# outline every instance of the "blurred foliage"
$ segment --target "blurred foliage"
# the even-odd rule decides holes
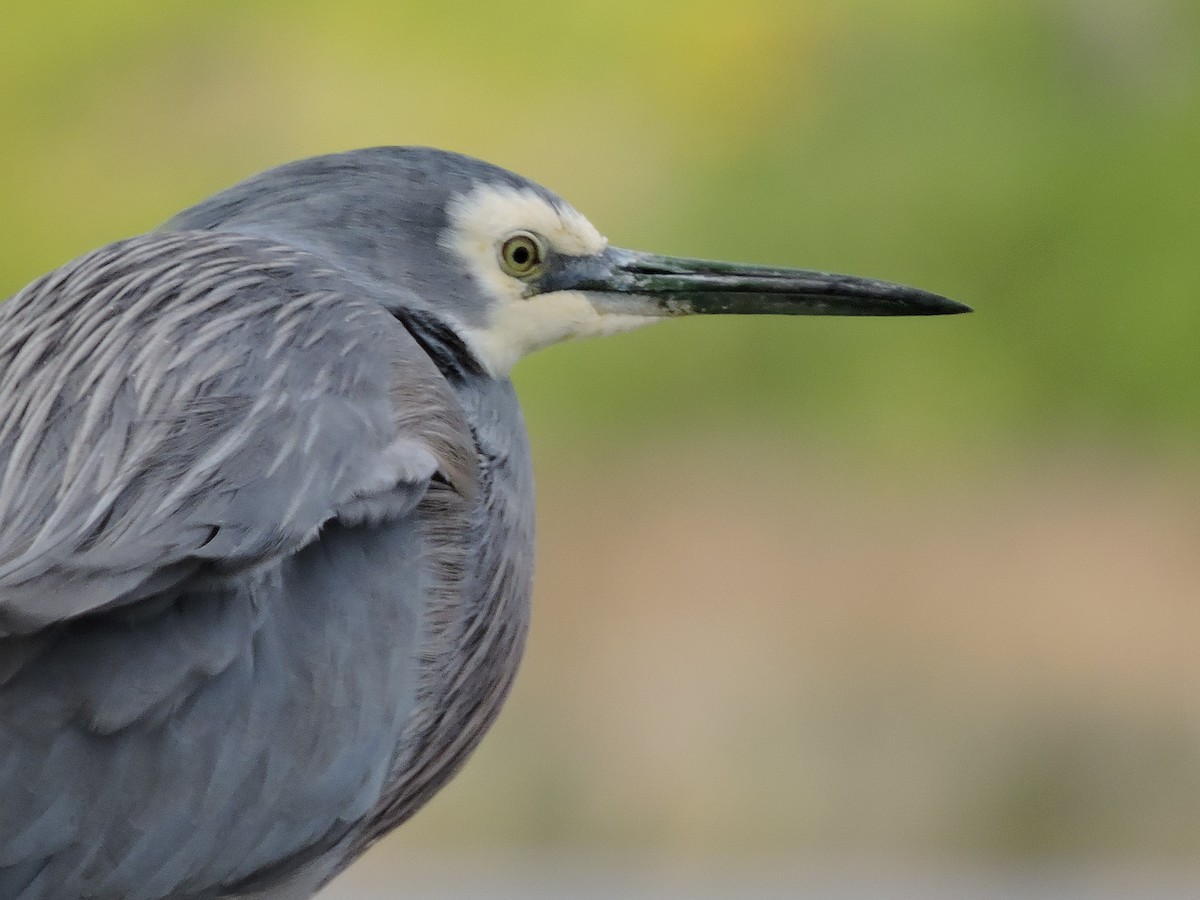
[[[916,2],[797,3],[792,0],[559,4],[518,11],[481,3],[399,3],[374,0],[174,4],[118,0],[108,3],[9,4],[0,34],[0,197],[0,290],[9,293],[40,272],[99,243],[149,228],[183,206],[258,169],[295,157],[376,143],[424,143],[471,152],[549,184],[586,212],[616,243],[670,252],[842,270],[916,283],[975,305],[976,316],[948,321],[690,321],[590,346],[557,348],[525,362],[517,374],[535,433],[556,446],[682,433],[701,438],[712,428],[805,432],[809,437],[918,460],[956,448],[990,458],[1040,440],[1105,440],[1156,453],[1187,445],[1200,421],[1199,302],[1200,10],[1187,0],[1033,0],[993,5]]]

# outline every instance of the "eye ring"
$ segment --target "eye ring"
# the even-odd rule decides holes
[[[546,256],[544,243],[538,236],[530,232],[521,231],[509,236],[502,244],[499,251],[499,259],[501,266],[506,273],[513,277],[525,279],[535,276],[544,268]]]

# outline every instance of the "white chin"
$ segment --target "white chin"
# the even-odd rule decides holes
[[[634,330],[659,320],[663,313],[647,301],[640,304],[636,298],[622,295],[619,302],[603,302],[611,295],[564,291],[559,291],[503,302],[493,313],[491,323],[485,328],[460,327],[460,333],[473,352],[493,377],[505,377],[516,362],[533,351],[570,339],[603,336]]]

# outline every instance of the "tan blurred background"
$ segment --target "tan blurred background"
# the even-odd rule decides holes
[[[530,653],[506,713],[461,777],[329,896],[701,896],[848,896],[1026,896],[1075,896],[1104,883],[1107,896],[1200,896],[1200,125],[1200,7],[1190,0],[1023,0],[1001,4],[768,0],[517,4],[360,0],[175,4],[140,1],[6,3],[0,19],[0,297],[76,253],[157,224],[180,208],[255,171],[300,156],[380,143],[429,144],[478,155],[541,181],[574,202],[617,244],[661,252],[833,269],[914,283],[975,305],[975,316],[943,320],[716,320],[673,323],[617,339],[555,348],[518,366],[539,476],[540,566]]]

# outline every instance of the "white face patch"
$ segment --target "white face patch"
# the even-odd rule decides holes
[[[575,256],[599,255],[607,248],[607,241],[581,213],[566,205],[556,205],[532,190],[506,186],[482,185],[452,200],[448,225],[439,242],[461,260],[493,302],[488,325],[479,329],[455,322],[456,329],[492,376],[504,378],[519,359],[535,350],[569,338],[606,335],[640,327],[656,320],[654,316],[598,310],[584,292],[562,291],[526,295],[527,283],[506,273],[500,266],[499,249],[505,239],[520,230],[540,235],[552,252]]]

